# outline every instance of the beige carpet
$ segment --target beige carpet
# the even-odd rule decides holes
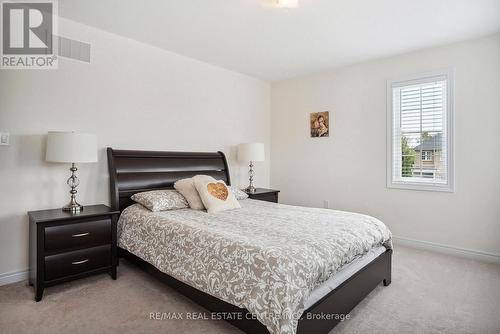
[[[396,247],[393,259],[393,280],[389,287],[380,286],[351,312],[351,319],[345,321],[332,330],[332,334],[353,333],[500,333],[500,266],[489,264],[403,247]],[[33,290],[24,282],[0,287],[0,333],[154,333],[241,333],[225,321],[203,320],[149,320],[150,312],[204,312],[202,308],[127,262],[122,260],[119,270],[118,281],[112,281],[108,275],[101,275],[46,289],[43,300],[37,304],[33,300]]]

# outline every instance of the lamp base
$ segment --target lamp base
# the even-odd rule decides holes
[[[247,192],[252,194],[256,192],[256,189],[253,184],[254,177],[255,173],[253,169],[253,161],[250,161],[249,166],[249,170],[248,174],[249,176],[249,186],[244,190]]]
[[[84,211],[83,210],[84,207],[76,202],[74,203],[70,203],[62,208],[63,211],[76,212]]]
[[[246,192],[251,193],[252,193],[252,194],[256,192],[256,188],[252,185],[246,188],[245,189]]]
[[[77,170],[75,163],[72,163],[72,165],[70,169],[72,175],[68,178],[67,183],[71,188],[70,193],[71,195],[70,202],[65,206],[61,209],[64,211],[75,212],[73,213],[79,212],[83,210],[83,206],[79,204],[76,200],[76,196],[77,192],[76,188],[79,184],[79,182],[80,182],[78,178],[75,174]]]

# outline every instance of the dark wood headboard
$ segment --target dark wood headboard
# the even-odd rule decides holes
[[[173,184],[178,180],[191,177],[200,174],[209,175],[217,179],[224,180],[229,186],[230,182],[229,170],[225,155],[221,152],[206,153],[188,152],[170,152],[126,150],[115,150],[107,147],[107,152],[110,182],[111,206],[115,209],[121,210],[134,203],[129,197],[138,192],[173,188]]]

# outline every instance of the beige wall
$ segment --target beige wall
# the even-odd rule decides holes
[[[233,183],[243,185],[247,182],[246,167],[236,163],[234,147],[241,142],[258,141],[270,146],[270,88],[268,83],[161,50],[138,42],[61,19],[59,30],[64,36],[92,43],[92,64],[60,59],[59,70],[22,71],[14,70],[0,70],[0,131],[9,131],[11,135],[11,146],[0,146],[0,281],[3,274],[27,269],[28,234],[26,211],[61,207],[68,199],[68,188],[65,182],[69,175],[68,166],[44,163],[45,134],[50,130],[76,130],[97,133],[99,149],[99,163],[79,166],[81,181],[78,197],[83,204],[107,203],[109,198],[107,164],[104,148],[108,146],[125,149],[214,151],[221,150],[228,154]],[[266,187],[269,182],[269,160],[256,165],[257,185]]]
[[[386,221],[396,236],[500,254],[500,176],[498,172],[500,133],[500,36],[487,38],[347,67],[330,72],[272,84],[272,116],[269,109],[270,88],[268,83],[180,56],[134,41],[61,19],[60,28],[66,36],[92,43],[92,64],[60,59],[60,69],[52,71],[0,71],[0,131],[10,131],[11,146],[0,146],[0,275],[24,270],[27,266],[27,211],[62,206],[67,200],[68,166],[44,163],[45,133],[50,130],[77,130],[97,133],[99,142],[99,163],[79,166],[81,181],[79,199],[83,204],[108,203],[108,175],[104,147],[134,149],[223,151],[228,154],[234,183],[245,185],[247,168],[236,163],[234,146],[241,142],[262,141],[269,148],[266,162],[257,164],[257,186],[267,186],[271,175],[272,186],[281,190],[281,202],[321,207],[326,199],[333,208],[369,213]],[[386,79],[452,66],[455,71],[455,133],[457,186],[455,193],[441,193],[387,189],[385,177],[385,151]],[[329,138],[309,138],[309,112],[330,110],[331,134]],[[482,163],[470,158],[470,151],[483,158]],[[419,205],[434,211],[430,216],[426,210],[414,210]]]
[[[272,87],[272,146],[271,185],[281,190],[280,197],[286,203],[322,207],[327,200],[332,208],[360,212],[375,216],[387,223],[396,236],[469,250],[474,250],[500,255],[500,145],[500,35],[422,51],[346,67],[325,73],[274,83]],[[386,189],[386,80],[450,67],[454,69],[455,109],[455,151],[456,191],[452,193]],[[309,138],[309,113],[330,110],[330,138]]]

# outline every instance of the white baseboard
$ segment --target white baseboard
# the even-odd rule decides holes
[[[480,251],[456,247],[447,245],[424,241],[401,237],[393,236],[394,243],[399,245],[422,249],[429,250],[446,254],[458,256],[480,261],[498,264],[500,264],[500,254],[491,253]]]
[[[0,276],[0,286],[1,286],[22,281],[28,279],[29,269],[24,269],[26,270],[22,270],[13,272],[1,273]]]

